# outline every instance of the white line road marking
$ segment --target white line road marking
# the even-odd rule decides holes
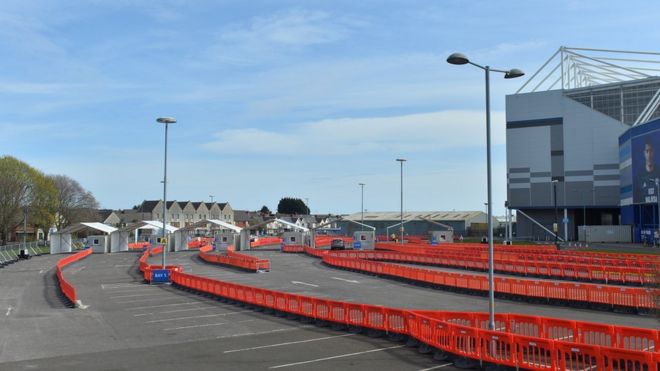
[[[119,265],[114,265],[115,268],[124,267],[131,267],[135,265],[133,264],[117,264]]]
[[[198,307],[183,309],[173,310],[160,312],[156,313],[152,312],[148,313],[134,314],[135,317],[150,315],[158,315],[163,314],[180,312],[196,310],[218,309],[218,307],[212,306],[208,306],[204,307]]]
[[[339,355],[335,356],[326,357],[312,360],[297,362],[288,364],[273,366],[269,367],[269,369],[274,369],[294,366],[318,362],[335,359],[348,357],[370,353],[382,351],[399,348],[405,347],[405,345],[397,345],[399,346],[394,346],[383,348],[374,349],[366,351]]]
[[[195,316],[179,317],[166,319],[162,319],[147,321],[144,323],[157,323],[170,321],[181,320],[193,319],[204,318],[222,316],[234,314],[244,313],[249,312],[254,312],[251,310],[246,310],[242,311],[230,312],[205,315]]]
[[[331,279],[333,279],[347,282],[352,283],[359,283],[359,281],[346,279],[338,277],[331,277]]]
[[[43,270],[44,271],[42,268],[39,272],[39,274],[43,274]]]
[[[161,300],[170,300],[174,298],[164,295],[160,295],[161,297],[152,298],[148,299],[140,299],[128,300],[118,301],[114,303],[121,304],[126,304],[140,302],[156,301]]]
[[[194,328],[205,327],[214,326],[218,326],[226,324],[227,323],[213,323],[209,324],[195,325],[188,326],[184,326],[171,328],[167,328],[162,331],[170,331],[177,330]]]
[[[282,328],[271,330],[259,332],[251,332],[228,335],[218,336],[214,339],[221,339],[238,337],[242,337],[260,335],[275,333],[285,332],[289,332],[303,330],[308,328],[315,327],[314,325],[307,325],[303,326],[297,327],[292,327]]]
[[[143,284],[137,283],[109,283],[107,284],[101,284],[101,288],[105,290],[106,289],[114,289],[127,288],[131,288],[137,286],[148,287],[152,287]]]
[[[112,299],[127,298],[132,297],[142,297],[147,296],[145,297],[154,296],[162,296],[162,293],[158,293],[154,294],[135,294],[127,295],[113,296],[109,298]]]
[[[318,285],[312,284],[304,282],[298,281],[291,281],[292,284],[296,284],[309,286],[318,288],[320,286]]]
[[[8,307],[6,314],[6,316],[9,316],[12,310],[12,307]]]
[[[76,300],[76,307],[80,308],[81,309],[86,309],[90,306],[87,305],[84,305],[81,300]]]
[[[180,303],[174,303],[157,305],[149,306],[144,306],[129,308],[125,308],[125,310],[135,310],[148,309],[155,308],[172,306],[185,305],[191,305],[195,304],[199,305],[201,303],[199,302],[184,302]]]
[[[420,371],[427,371],[442,368],[453,364],[451,363],[448,363],[444,364],[428,368],[419,370]]]
[[[324,337],[311,339],[298,341],[287,342],[283,343],[259,346],[248,348],[238,349],[225,351],[222,353],[229,353],[253,350],[267,348],[283,346],[311,342],[325,340],[330,339],[350,336],[354,336],[356,334],[346,334],[342,335],[330,336]]]

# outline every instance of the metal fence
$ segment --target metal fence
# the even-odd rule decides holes
[[[16,262],[19,258],[21,250],[26,250],[29,255],[35,256],[44,254],[49,252],[49,247],[47,242],[43,241],[36,241],[32,242],[22,243],[17,243],[0,246],[0,267]]]

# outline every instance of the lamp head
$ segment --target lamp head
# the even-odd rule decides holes
[[[157,122],[167,124],[172,124],[177,122],[178,121],[174,118],[170,117],[159,117],[158,119],[157,117]]]
[[[506,72],[505,76],[503,76],[507,79],[510,79],[519,77],[524,76],[524,72],[522,70],[515,68]]]
[[[469,60],[464,54],[460,53],[453,53],[447,58],[447,62],[451,64],[458,65],[463,65],[469,63]]]

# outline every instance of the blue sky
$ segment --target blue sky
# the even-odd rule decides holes
[[[499,68],[518,67],[531,74],[560,46],[657,51],[660,35],[654,31],[660,11],[647,2],[573,1],[218,1],[117,0],[59,1],[2,0],[0,8],[0,153],[18,157],[43,171],[70,175],[94,193],[104,208],[123,208],[162,196],[163,127],[155,122],[157,116],[174,116],[180,122],[170,128],[168,199],[229,201],[235,209],[256,209],[265,204],[273,210],[281,196],[308,198],[313,213],[348,213],[360,211],[360,182],[365,183],[365,209],[373,211],[399,210],[399,156],[409,159],[404,168],[405,210],[482,210],[486,195],[483,73],[475,68],[448,65],[444,60],[452,51],[464,51],[473,61]],[[506,190],[505,167],[504,95],[513,93],[525,80],[506,80],[492,76],[494,194],[495,212],[502,213]]]

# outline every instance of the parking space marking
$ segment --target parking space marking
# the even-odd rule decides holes
[[[162,319],[147,321],[144,323],[157,323],[171,321],[181,320],[194,319],[214,317],[230,315],[235,314],[237,314],[249,312],[254,312],[251,310],[246,310],[242,311],[238,311],[232,312],[220,313],[205,315],[194,316],[180,317],[164,319]]]
[[[444,364],[432,367],[419,370],[417,371],[427,371],[442,368],[453,364],[451,363],[448,363]]]
[[[344,335],[329,336],[317,338],[298,341],[286,342],[277,344],[273,344],[248,348],[237,349],[225,351],[222,353],[231,353],[245,351],[255,350],[259,349],[275,347],[297,344],[310,342],[319,341],[330,339],[344,337],[353,336],[356,334],[342,334]]]
[[[6,314],[6,316],[9,316],[12,310],[12,307],[8,307]]]
[[[160,293],[155,293],[157,294],[140,294],[122,295],[109,297],[109,299],[116,299],[134,297],[142,297],[157,296],[161,296],[164,294]]]
[[[165,295],[159,295],[162,297],[143,299],[126,300],[114,302],[120,304],[125,304],[141,302],[155,301],[162,300],[169,300],[173,299],[172,297]]]
[[[135,317],[150,315],[156,315],[172,313],[188,311],[197,310],[217,309],[219,307],[213,306],[206,306],[204,307],[199,307],[182,309],[166,311],[155,313],[154,312],[146,313],[134,314]]]
[[[170,328],[163,329],[163,331],[169,331],[186,329],[195,328],[205,327],[214,326],[218,326],[227,324],[225,323],[210,323],[212,324],[193,325],[189,326],[185,326]]]
[[[308,283],[299,281],[291,281],[292,284],[296,284],[309,286],[317,288],[321,286],[314,284],[312,284]]]
[[[251,332],[228,335],[218,336],[217,335],[216,339],[220,339],[240,337],[253,336],[258,335],[262,335],[274,333],[287,332],[298,331],[310,328],[315,327],[314,325],[303,325],[305,326],[293,327],[289,327],[270,330],[266,331],[256,332]]]
[[[129,308],[125,308],[125,310],[136,310],[147,309],[163,307],[174,306],[183,305],[187,305],[200,304],[199,300],[194,302],[189,302],[173,303],[157,305],[148,306],[144,306]]]
[[[274,369],[295,366],[312,363],[342,358],[354,356],[376,352],[405,347],[405,345],[396,345],[398,346],[393,346],[382,348],[375,349],[359,352],[345,354],[327,357],[311,360],[292,363],[274,366],[269,367],[269,369]]]
[[[356,280],[352,280],[338,277],[331,277],[331,279],[333,279],[347,282],[352,283],[354,283],[359,284],[360,282]]]

